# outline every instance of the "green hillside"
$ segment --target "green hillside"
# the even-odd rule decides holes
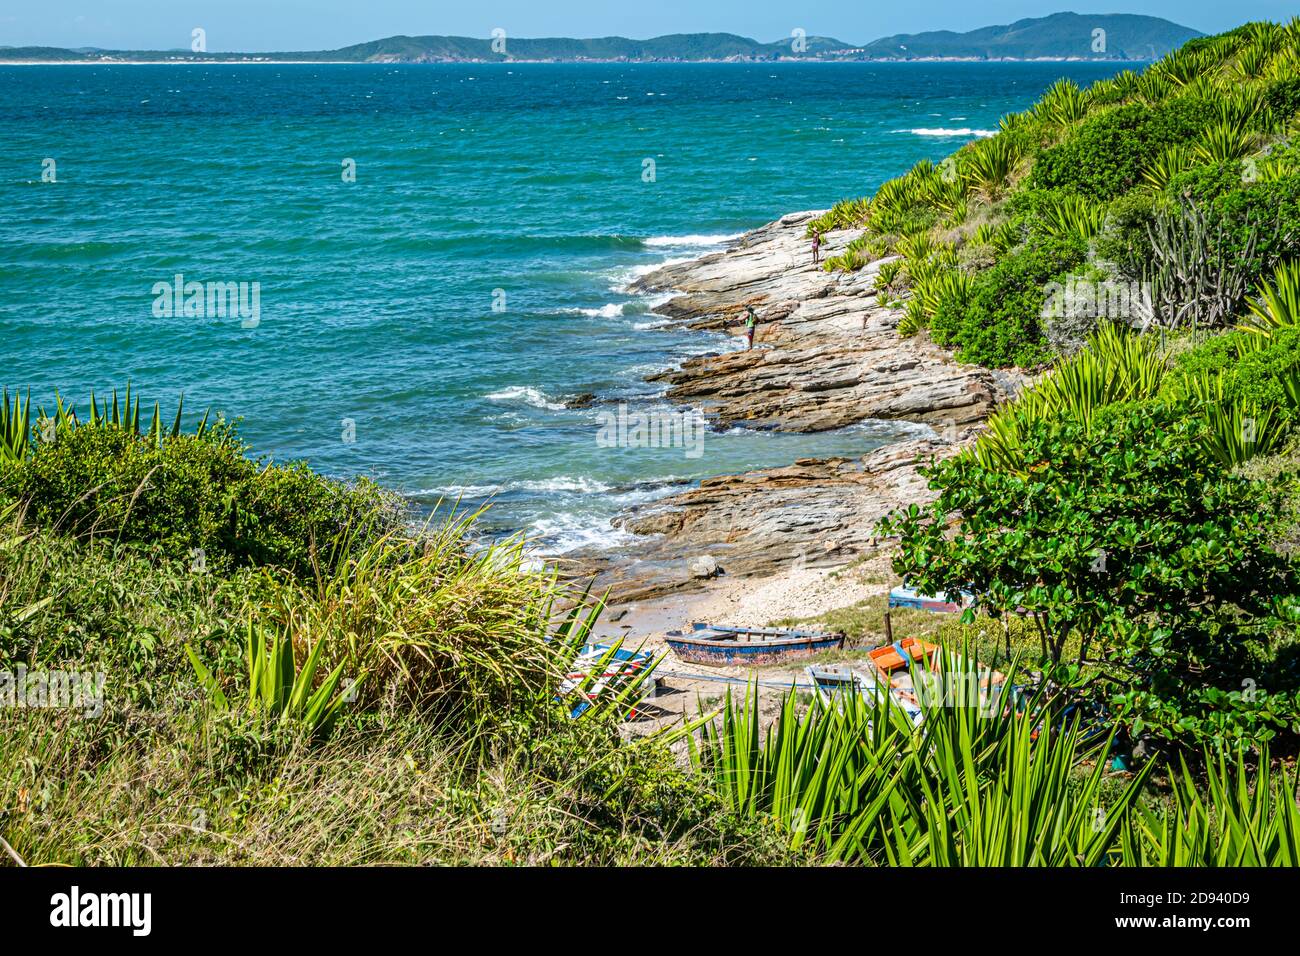
[[[1029,111],[1004,117],[996,136],[970,143],[939,165],[923,161],[867,198],[840,204],[809,229],[860,228],[861,233],[827,269],[873,269],[880,300],[901,308],[900,335],[927,335],[964,362],[1048,372],[994,417],[974,448],[932,474],[941,502],[890,527],[904,543],[895,569],[928,590],[976,587],[989,610],[1040,615],[1043,650],[1060,662],[1061,642],[1078,638],[1076,666],[1107,682],[1103,699],[1137,731],[1207,744],[1300,728],[1300,592],[1291,558],[1300,529],[1300,231],[1300,17],[1285,26],[1262,22],[1190,42],[1140,73],[1126,71],[1085,89],[1061,80]],[[1222,528],[1214,515],[1191,518],[1205,500],[1227,509],[1238,494],[1255,501]],[[961,530],[956,539],[942,533],[955,521]],[[1183,464],[1162,473],[1173,455]]]
[[[991,26],[964,33],[941,31],[896,35],[876,40],[865,47],[865,56],[887,59],[909,59],[938,57],[1036,59],[1105,58],[1119,60],[1155,60],[1202,33],[1157,17],[1121,14],[1079,14],[1064,12],[1040,18],[1024,19],[1009,25]]]

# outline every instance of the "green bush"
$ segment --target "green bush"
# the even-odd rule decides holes
[[[1151,245],[1148,230],[1154,222],[1158,198],[1145,191],[1137,190],[1116,199],[1108,208],[1105,227],[1095,242],[1096,255],[1101,260],[1114,263],[1123,275],[1135,279],[1141,278],[1151,256]]]
[[[1070,189],[1092,199],[1109,200],[1127,192],[1140,183],[1143,169],[1168,146],[1188,141],[1212,121],[1214,114],[1210,104],[1196,99],[1178,99],[1153,108],[1137,104],[1119,107],[1090,118],[1083,123],[1076,134],[1039,155],[1030,178],[1032,187]]]
[[[1044,653],[1061,682],[1083,681],[1136,736],[1148,731],[1169,739],[1219,746],[1266,740],[1279,732],[1300,733],[1300,676],[1294,669],[1300,585],[1293,562],[1270,549],[1278,509],[1270,489],[1207,459],[1203,451],[1208,426],[1189,408],[1146,402],[1112,406],[1090,424],[1068,419],[1030,424],[1020,450],[1029,468],[1012,473],[962,455],[925,472],[939,497],[931,507],[912,506],[880,527],[881,535],[901,537],[894,569],[926,594],[971,590],[990,614],[1029,613],[1039,629]],[[1077,639],[1077,661],[1067,665],[1063,651]]]
[[[931,322],[931,331],[937,343],[956,347],[959,360],[993,367],[1032,367],[1049,360],[1050,354],[1043,335],[1041,320],[1047,284],[1078,267],[1086,259],[1086,247],[1082,242],[1063,240],[1035,241],[1007,255],[994,267],[974,278],[969,299],[963,304],[945,300]]]
[[[1184,379],[1217,376],[1222,379],[1224,399],[1249,401],[1262,405],[1286,405],[1288,398],[1283,382],[1287,378],[1294,378],[1300,368],[1300,327],[1280,330],[1272,335],[1267,348],[1254,349],[1253,336],[1243,332],[1235,331],[1213,337],[1179,356],[1165,381],[1163,388],[1165,396],[1175,397],[1182,394]]]
[[[1283,259],[1294,255],[1300,240],[1300,173],[1282,176],[1270,181],[1245,181],[1242,164],[1237,161],[1198,167],[1178,176],[1170,183],[1169,194],[1194,203],[1206,211],[1208,220],[1217,227],[1222,224],[1225,230],[1224,250],[1230,258],[1240,258],[1248,247],[1252,231],[1259,237],[1256,248],[1245,266],[1255,273],[1263,273]]]
[[[1265,102],[1277,121],[1284,123],[1295,117],[1300,111],[1300,77],[1291,77],[1276,81],[1268,85],[1264,93]]]
[[[107,424],[61,428],[53,442],[37,443],[34,453],[0,475],[0,490],[24,504],[29,521],[82,538],[149,546],[165,558],[198,562],[214,569],[252,565],[275,565],[305,576],[313,573],[313,559],[328,564],[336,545],[368,541],[395,525],[399,514],[390,497],[367,479],[347,484],[315,475],[304,465],[261,467],[246,456],[246,448],[229,425],[219,424],[201,435],[180,435],[156,441]]]

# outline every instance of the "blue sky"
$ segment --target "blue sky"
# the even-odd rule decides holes
[[[734,32],[768,41],[789,36],[793,27],[851,42],[865,42],[893,33],[940,29],[964,30],[1072,8],[1066,0],[1020,0],[972,5],[968,0],[929,0],[925,3],[855,3],[850,0],[513,0],[477,0],[471,3],[439,0],[43,0],[5,0],[0,6],[0,45],[92,46],[133,49],[188,48],[193,27],[206,29],[209,51],[326,49],[396,34],[449,34],[487,37],[496,26],[515,36],[598,36],[614,34],[639,38],[677,32]],[[1208,32],[1217,32],[1251,19],[1287,20],[1296,12],[1295,0],[1245,0],[1227,5],[1220,0],[1109,0],[1102,9],[1074,6],[1079,12],[1122,12],[1160,16]]]

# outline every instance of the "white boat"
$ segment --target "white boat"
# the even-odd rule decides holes
[[[828,707],[833,706],[845,695],[856,694],[874,707],[879,702],[882,685],[868,673],[841,666],[814,666],[805,667],[805,673],[813,684],[815,695],[819,702]],[[914,726],[919,726],[923,719],[923,712],[912,694],[891,685],[886,685],[892,703],[899,707]]]

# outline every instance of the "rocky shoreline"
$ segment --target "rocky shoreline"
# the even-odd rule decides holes
[[[853,274],[829,273],[813,265],[805,228],[819,212],[799,212],[744,235],[723,252],[664,267],[635,281],[632,291],[675,295],[653,311],[691,328],[717,330],[739,327],[745,307],[753,307],[759,321],[753,350],[698,357],[650,379],[667,384],[667,399],[701,409],[713,425],[797,432],[823,431],[880,419],[917,423],[917,438],[889,444],[860,458],[802,459],[788,466],[706,479],[688,490],[617,515],[614,524],[641,537],[630,554],[573,556],[568,563],[573,574],[596,577],[597,589],[610,588],[614,600],[625,602],[694,586],[717,573],[739,576],[770,574],[792,566],[844,564],[872,550],[874,522],[896,507],[929,496],[918,467],[954,453],[974,436],[976,426],[1023,384],[1020,376],[959,364],[925,337],[899,338],[896,329],[902,311],[878,305],[872,285],[882,259]],[[822,255],[835,256],[858,233],[848,230],[823,235]]]

